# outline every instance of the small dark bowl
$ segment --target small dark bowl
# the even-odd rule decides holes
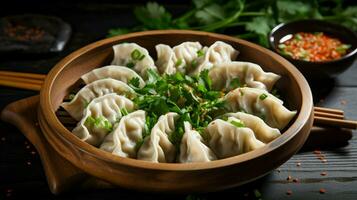
[[[308,78],[323,77],[334,77],[341,73],[350,67],[353,63],[356,57],[357,53],[357,34],[345,27],[340,25],[319,20],[300,20],[292,22],[288,23],[284,23],[277,26],[270,32],[269,36],[269,40],[270,46],[274,51],[288,59],[291,62]],[[338,39],[342,42],[346,44],[350,44],[351,48],[349,49],[347,54],[339,59],[334,60],[330,61],[318,62],[312,62],[301,60],[292,59],[291,57],[281,54],[278,48],[278,46],[283,38],[291,34],[297,33],[298,32],[322,32],[330,36]]]

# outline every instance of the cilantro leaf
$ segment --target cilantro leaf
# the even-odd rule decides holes
[[[164,7],[155,2],[149,2],[144,6],[137,7],[134,9],[134,13],[137,19],[144,25],[149,29],[167,29],[171,27],[172,25],[172,17],[170,13],[166,11]]]

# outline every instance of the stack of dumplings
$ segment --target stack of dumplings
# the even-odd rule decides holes
[[[285,130],[297,112],[289,110],[283,105],[283,101],[270,93],[280,76],[271,72],[265,72],[259,65],[249,62],[237,61],[238,51],[228,44],[220,41],[216,42],[210,46],[203,46],[198,42],[187,41],[173,47],[163,44],[156,45],[157,57],[156,61],[152,58],[147,50],[135,43],[123,43],[113,46],[114,58],[109,66],[97,68],[83,75],[80,80],[86,85],[73,95],[69,102],[62,102],[61,107],[67,111],[71,117],[77,121],[77,125],[72,131],[79,139],[102,150],[117,156],[159,163],[184,163],[207,162],[239,155],[262,147],[281,135],[281,131]],[[136,79],[138,88],[145,87],[148,76],[147,72],[150,68],[161,75],[166,74],[171,75],[178,72],[191,76],[199,75],[203,70],[208,70],[208,76],[211,80],[213,89],[217,91],[226,91],[223,97],[225,113],[211,120],[203,130],[195,130],[188,121],[183,122],[183,134],[179,146],[175,146],[169,139],[176,129],[179,113],[169,112],[158,117],[157,121],[148,131],[146,111],[138,109],[133,99],[139,95],[130,85],[130,81]],[[239,80],[241,86],[236,87],[232,84],[235,80]]]

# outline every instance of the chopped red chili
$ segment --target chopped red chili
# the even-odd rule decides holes
[[[326,190],[322,188],[318,191],[322,194],[326,193]]]
[[[279,44],[278,48],[282,54],[292,57],[293,59],[309,61],[315,62],[328,61],[338,59],[347,54],[348,49],[350,49],[351,45],[342,43],[339,39],[328,36],[322,32],[312,33],[300,32],[295,34],[294,34],[292,38]]]

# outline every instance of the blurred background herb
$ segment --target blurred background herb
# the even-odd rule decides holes
[[[280,23],[301,19],[317,19],[326,20],[344,25],[357,32],[357,6],[347,6],[343,0],[257,0],[253,1],[235,0],[192,0],[191,4],[186,11],[180,15],[175,16],[162,5],[155,2],[149,2],[145,5],[135,7],[133,11],[138,23],[135,27],[124,27],[110,29],[108,33],[108,37],[114,36],[137,31],[161,29],[189,29],[223,33],[231,35],[254,42],[266,47],[268,46],[267,35],[273,27]]]

